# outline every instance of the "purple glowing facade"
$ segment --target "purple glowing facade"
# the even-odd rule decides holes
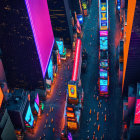
[[[25,0],[26,5],[30,21],[33,33],[36,46],[39,58],[42,71],[43,77],[45,76],[46,71],[49,61],[49,60],[52,50],[54,42],[54,37],[52,28],[51,23],[48,7],[47,2],[47,0]]]

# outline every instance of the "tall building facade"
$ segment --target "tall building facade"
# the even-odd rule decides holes
[[[140,67],[140,32],[140,21],[139,17],[140,9],[140,1],[132,0],[134,1],[128,0],[127,20],[126,35],[126,39],[124,45],[124,60],[123,83],[123,91],[126,96],[128,92],[128,87],[130,84],[134,84],[135,86],[139,81],[140,83],[140,73],[139,75]]]
[[[65,47],[69,49],[73,48],[72,47],[73,34],[71,20],[71,13],[68,0],[47,0],[49,9],[50,16],[53,30],[54,36],[58,38],[63,38]]]
[[[22,88],[30,90],[37,88],[41,89],[45,88],[44,80],[49,61],[53,47],[54,42],[54,38],[51,23],[47,2],[46,0],[15,0],[14,2],[10,0],[0,0],[0,40],[0,45],[2,53],[2,60],[4,67],[5,72],[8,85],[9,89],[18,88]]]

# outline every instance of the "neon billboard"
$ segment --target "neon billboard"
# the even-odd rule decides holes
[[[34,102],[34,106],[38,114],[39,111],[39,108],[36,102]]]
[[[80,24],[83,24],[83,16],[84,15],[81,14],[77,15],[77,17],[79,21]]]
[[[63,48],[64,44],[63,46],[63,41],[56,41],[58,48],[60,56],[61,55],[63,55]]]
[[[105,78],[109,77],[108,76],[108,75],[107,71],[103,70],[105,71],[100,70],[100,77]]]
[[[48,76],[53,82],[53,63],[51,58],[48,66]]]
[[[72,77],[72,81],[76,81],[77,79],[78,74],[79,64],[81,52],[81,40],[79,39],[77,39],[76,44],[76,48],[74,60],[74,63]]]
[[[108,92],[108,86],[104,85],[102,86],[100,86],[100,92]]]
[[[140,124],[140,99],[137,99],[136,102],[135,115],[134,120],[134,124]]]
[[[102,61],[100,61],[100,67],[104,67],[102,68],[108,67],[108,61],[106,60]]]
[[[1,107],[4,96],[2,90],[0,86],[0,107]]]
[[[108,84],[108,80],[100,79],[100,85],[105,86],[109,85]]]
[[[108,31],[100,31],[100,36],[108,36]]]
[[[39,97],[37,92],[37,95],[35,99],[35,101],[39,107]]]
[[[107,37],[100,37],[100,50],[107,50],[108,48],[108,42]]]
[[[104,0],[106,1],[99,0],[99,20],[100,30],[107,30],[108,28],[108,0]]]
[[[54,37],[52,28],[51,23],[48,7],[47,2],[46,0],[25,0],[25,3],[27,8],[28,14],[30,21],[34,38],[39,58],[42,71],[43,77],[45,76],[46,70],[48,65],[52,50],[54,42]]]
[[[31,109],[30,105],[29,104],[25,117],[26,124],[24,125],[28,126],[28,125],[32,127],[33,125],[34,119]]]
[[[69,97],[72,98],[77,98],[77,92],[76,85],[74,85],[68,84],[68,89]]]

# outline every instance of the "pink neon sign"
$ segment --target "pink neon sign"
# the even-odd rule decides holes
[[[140,99],[137,99],[136,104],[135,116],[134,120],[134,124],[140,124]]]
[[[25,0],[25,2],[27,9],[31,25],[33,33],[36,46],[39,58],[42,71],[43,77],[45,76],[46,71],[49,61],[50,57],[54,42],[54,37],[52,28],[51,23],[48,7],[47,2],[47,0]]]
[[[108,36],[108,31],[100,31],[100,36]]]
[[[76,44],[76,48],[74,60],[73,72],[72,77],[72,81],[76,81],[77,79],[78,72],[79,64],[80,57],[81,47],[81,40],[79,39],[77,39]]]

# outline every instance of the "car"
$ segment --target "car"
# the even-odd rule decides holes
[[[82,72],[86,72],[87,66],[87,60],[82,60],[82,64],[81,69]]]
[[[82,54],[82,60],[87,60],[88,56],[87,51],[86,53],[86,49],[83,49]]]

